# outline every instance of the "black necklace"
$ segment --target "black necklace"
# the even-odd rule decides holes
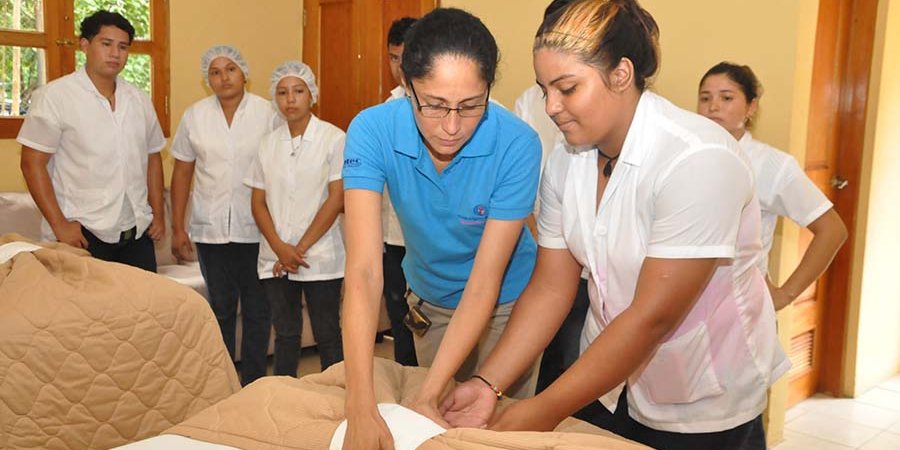
[[[603,157],[607,159],[607,161],[603,169],[603,173],[604,177],[609,178],[611,175],[613,162],[618,159],[619,155],[612,157],[607,155],[598,149],[598,153]]]

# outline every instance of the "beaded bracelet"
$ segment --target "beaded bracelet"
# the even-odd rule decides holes
[[[503,396],[503,391],[501,390],[495,385],[491,383],[482,376],[476,374],[471,377],[475,379],[478,379],[484,383],[493,391],[499,401]]]

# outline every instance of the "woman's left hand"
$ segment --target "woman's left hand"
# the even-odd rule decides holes
[[[518,401],[507,408],[496,413],[488,428],[495,431],[550,431],[554,430],[561,420],[555,418],[548,414],[548,410],[536,396],[528,399]]]

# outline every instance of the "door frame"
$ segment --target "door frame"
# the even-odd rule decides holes
[[[839,190],[833,188],[830,196],[838,213],[848,229],[848,238],[818,286],[817,301],[823,302],[825,307],[818,321],[820,331],[814,358],[818,358],[818,378],[814,387],[816,392],[826,392],[838,397],[850,395],[845,388],[845,367],[849,363],[847,343],[851,275],[860,268],[853,260],[854,241],[861,182],[861,168],[864,150],[868,100],[878,8],[878,0],[819,0],[807,140],[807,151],[825,146],[833,150],[834,160],[829,162],[834,168],[835,175],[848,181],[847,187]],[[811,166],[822,162],[806,160],[804,166],[807,171],[818,169]]]

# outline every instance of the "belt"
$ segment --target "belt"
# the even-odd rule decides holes
[[[121,232],[119,242],[134,240],[136,236],[136,227],[133,227],[129,229]]]

